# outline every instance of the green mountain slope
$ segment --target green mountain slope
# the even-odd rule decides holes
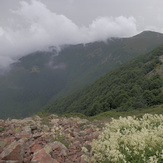
[[[15,117],[22,117],[31,115],[33,113],[38,112],[41,108],[47,104],[53,103],[55,100],[65,96],[93,82],[106,73],[118,66],[138,56],[148,52],[163,43],[163,34],[158,33],[154,32],[146,31],[136,36],[129,38],[113,38],[104,43],[105,42],[96,42],[83,45],[83,44],[76,45],[66,46],[59,52],[59,55],[57,55],[56,51],[46,52],[36,52],[20,59],[18,63],[13,64],[10,71],[6,74],[0,77],[0,118]]]
[[[102,42],[97,42],[84,45],[79,45],[71,46],[62,51],[58,57],[58,59],[63,61],[66,65],[68,69],[70,69],[67,83],[65,89],[63,89],[63,95],[65,95],[65,92],[70,93],[73,91],[83,87],[92,82],[96,80],[103,75],[114,68],[138,56],[146,53],[150,51],[163,43],[163,34],[158,33],[149,31],[145,31],[133,37],[129,38],[123,38],[119,39],[113,38],[107,42],[106,43]]]
[[[102,77],[94,83],[74,93],[69,96],[59,100],[53,103],[53,104],[46,108],[46,111],[51,112],[61,113],[76,112],[80,112],[90,116],[103,112],[110,110],[124,111],[129,110],[140,108],[146,108],[146,107],[163,103],[163,78],[159,75],[163,73],[163,64],[162,60],[163,54],[163,46],[159,46],[161,47],[155,49],[151,52],[141,56],[131,61],[116,68]]]

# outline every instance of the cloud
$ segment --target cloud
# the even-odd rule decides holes
[[[122,37],[131,36],[137,33],[136,24],[136,20],[132,17],[126,17],[122,16],[116,17],[100,17],[93,21],[90,25],[86,26],[78,26],[68,18],[66,16],[57,14],[49,10],[44,4],[37,0],[31,0],[30,2],[20,1],[20,8],[15,11],[12,11],[13,17],[8,18],[8,26],[1,26],[0,29],[0,68],[6,67],[12,63],[15,62],[21,57],[38,50],[43,50],[50,46],[59,46],[65,44],[69,44],[86,43],[94,41],[102,40],[104,41],[110,37]]]
[[[94,21],[90,25],[88,29],[88,32],[90,37],[90,41],[101,40],[105,40],[109,37],[119,37],[132,36],[132,35],[137,33],[136,24],[136,20],[132,17],[127,18],[122,16],[114,18],[112,17],[103,17],[99,18]]]

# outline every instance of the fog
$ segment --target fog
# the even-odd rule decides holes
[[[133,16],[127,16],[124,14],[115,16],[115,13],[113,16],[101,15],[96,17],[91,21],[83,25],[75,22],[70,18],[63,14],[59,14],[53,10],[43,1],[34,0],[28,1],[23,0],[19,1],[17,0],[18,5],[14,9],[10,8],[9,13],[5,19],[5,23],[0,24],[0,69],[9,67],[8,66],[12,63],[16,62],[21,57],[38,50],[46,50],[50,46],[54,46],[59,48],[62,45],[66,44],[71,44],[86,43],[96,41],[104,41],[111,37],[129,37],[134,35],[140,32],[142,30],[138,30],[137,19]],[[75,3],[75,1],[67,1],[70,3]],[[155,29],[155,27],[148,25],[151,28]],[[65,8],[65,6],[62,7]]]

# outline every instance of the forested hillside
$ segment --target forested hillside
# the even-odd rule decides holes
[[[110,110],[124,111],[134,109],[141,108],[145,108],[154,105],[163,103],[163,78],[162,80],[163,68],[162,58],[163,56],[163,46],[161,46],[148,53],[138,57],[129,62],[118,67],[113,70],[102,77],[94,83],[85,88],[78,91],[65,98],[62,99],[55,102],[51,105],[47,107],[44,111],[51,112],[61,113],[76,112],[80,112],[90,116],[103,112]]]
[[[24,57],[19,59],[19,62],[15,63],[10,66],[10,71],[4,75],[0,75],[0,118],[9,118],[7,117],[18,118],[28,116],[41,110],[45,105],[53,103],[57,99],[64,97],[75,91],[84,87],[93,82],[116,67],[138,56],[146,53],[150,51],[163,43],[163,34],[149,31],[145,31],[135,36],[128,38],[111,38],[104,42],[95,42],[86,44],[70,45],[65,46],[61,48],[61,51],[57,52],[52,46],[50,51],[46,52],[42,51],[35,52]]]

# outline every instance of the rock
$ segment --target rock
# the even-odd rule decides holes
[[[83,124],[87,124],[89,121],[86,119],[84,119],[76,118],[76,123],[80,125]]]
[[[66,134],[70,134],[72,137],[72,130],[69,128],[68,127],[65,131]]]
[[[32,117],[28,117],[26,118],[25,118],[21,121],[26,121],[27,122],[28,121],[29,122],[33,121]]]
[[[97,139],[100,133],[101,132],[97,131],[93,133],[93,139]]]
[[[15,123],[19,123],[21,121],[17,119],[13,119],[10,121],[11,124]]]
[[[86,163],[86,160],[85,162],[84,157],[81,157],[80,162],[81,163]]]
[[[24,130],[21,132],[22,135],[26,135],[31,134],[31,127],[30,126],[26,126],[22,129]]]
[[[42,127],[42,131],[47,132],[45,131],[49,131],[49,127],[47,125],[43,125]]]
[[[50,124],[52,124],[56,125],[59,121],[59,119],[51,119]]]
[[[80,146],[80,144],[81,146],[80,141],[77,140],[72,143],[76,146]]]
[[[45,120],[38,116],[25,118],[21,120],[15,119],[11,120],[9,119],[5,121],[0,120],[0,127],[2,126],[5,130],[2,132],[0,132],[0,163],[65,163],[70,163],[74,162],[79,163],[86,163],[82,157],[83,152],[82,151],[82,147],[85,146],[90,152],[91,148],[92,140],[97,138],[100,133],[103,130],[96,126],[100,123],[92,123],[85,119],[81,119],[77,117],[73,118],[68,118],[58,117],[55,113],[46,118],[48,121],[48,123],[41,123]],[[61,142],[65,142],[69,146],[67,147]]]
[[[33,158],[31,162],[32,163],[57,163],[51,156],[49,153],[47,153],[45,149],[41,149],[41,150],[34,154]]]
[[[42,136],[42,134],[40,133],[36,133],[35,135],[34,133],[32,137],[35,139],[36,139]]]
[[[37,126],[35,125],[33,126],[31,126],[31,132],[33,135],[36,131],[37,133]]]
[[[43,119],[41,118],[37,115],[35,115],[34,118],[35,121],[41,121]]]
[[[26,124],[24,125],[28,124],[26,125],[33,125],[37,123],[33,120],[31,119],[33,118],[26,118],[20,121],[21,124]]]
[[[1,154],[2,161],[3,160],[15,160],[22,161],[23,159],[25,144],[26,139],[20,139],[19,141],[15,141],[12,143],[6,148],[4,150]]]
[[[30,157],[27,157],[23,159],[23,163],[29,163],[31,159]]]
[[[36,142],[31,148],[31,152],[35,153],[42,149],[42,145],[38,142]]]
[[[6,125],[9,125],[10,123],[10,119],[8,118],[5,122]]]
[[[92,133],[93,129],[92,131],[92,128],[87,128],[83,131],[87,132],[85,133],[88,134]]]
[[[8,142],[5,138],[4,140],[0,140],[0,147],[3,148],[7,145]]]
[[[71,121],[69,119],[65,118],[62,120],[62,125],[65,125],[69,123]]]
[[[73,137],[78,138],[79,134],[79,133],[74,131],[72,135]]]
[[[10,135],[14,134],[12,133],[14,132],[10,129],[11,130],[8,130],[7,134]]]
[[[59,156],[65,156],[63,157],[67,156],[66,150],[61,150],[61,153],[60,151]]]
[[[0,118],[0,126],[4,127],[5,125],[4,120],[1,120]]]
[[[4,144],[5,142],[5,146],[3,147],[7,147],[6,146],[14,141],[15,141],[15,137],[11,136],[13,137],[7,137],[3,139],[2,140]]]
[[[19,161],[15,161],[9,160],[11,161],[3,161],[1,162],[0,160],[0,163],[21,163]]]
[[[70,159],[74,162],[75,162],[78,156],[76,155],[75,155]]]
[[[67,149],[64,144],[60,143],[62,142],[54,141],[56,142],[50,143],[47,145],[51,147],[53,151],[52,150],[52,155],[55,159],[56,155],[61,156],[65,156],[63,157],[67,156],[67,152],[66,154]]]
[[[58,118],[58,115],[52,114],[49,116],[48,115],[48,119],[54,119]]]
[[[56,141],[48,144],[50,145],[48,146],[51,146],[53,150],[60,149],[61,150],[65,150],[66,152],[67,149],[65,145],[60,142]]]
[[[87,132],[85,131],[81,131],[78,133],[82,136],[88,135],[87,134]]]
[[[29,138],[31,137],[31,129],[27,127],[27,129],[26,127],[23,131],[19,132],[18,132],[15,134],[16,138],[16,139]]]

